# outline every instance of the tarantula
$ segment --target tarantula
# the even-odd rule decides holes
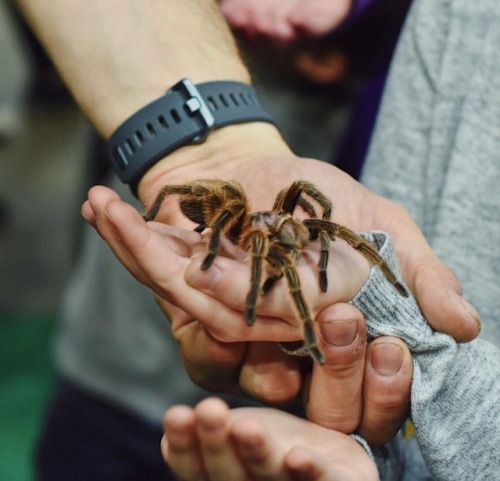
[[[373,265],[379,266],[387,278],[402,295],[407,295],[406,291],[370,242],[351,230],[330,220],[333,205],[312,183],[302,180],[296,181],[279,193],[271,211],[249,212],[249,204],[241,185],[235,181],[209,180],[197,180],[181,185],[166,185],[161,190],[152,206],[144,213],[143,218],[147,221],[153,220],[167,195],[180,195],[180,209],[185,216],[198,225],[194,230],[200,233],[209,227],[212,231],[207,254],[201,266],[204,271],[211,266],[219,250],[221,234],[225,235],[231,242],[252,254],[252,262],[250,288],[246,301],[245,320],[248,325],[253,325],[256,317],[256,305],[259,294],[265,295],[280,278],[285,277],[304,330],[304,346],[313,359],[320,363],[324,363],[324,357],[318,346],[309,308],[303,296],[296,268],[302,249],[311,241],[319,240],[320,254],[318,265],[320,289],[325,293],[328,287],[327,268],[331,241],[340,238],[356,249]],[[308,218],[301,220],[293,216],[297,207],[301,208]],[[265,260],[269,266],[269,276],[263,282],[263,264]],[[315,210],[321,208],[321,216]]]

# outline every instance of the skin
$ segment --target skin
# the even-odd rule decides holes
[[[194,83],[221,79],[250,82],[250,74],[240,59],[233,37],[215,2],[208,0],[153,0],[139,4],[132,0],[18,0],[17,4],[57,66],[83,112],[103,137],[107,138],[126,118],[161,95],[181,78],[190,77]],[[318,384],[302,376],[302,362],[264,341],[264,327],[282,340],[300,337],[300,326],[291,319],[289,308],[281,314],[259,316],[253,330],[241,326],[243,299],[235,296],[228,304],[225,298],[234,294],[220,291],[221,286],[230,281],[234,264],[217,265],[221,274],[213,286],[193,287],[200,280],[194,268],[186,277],[188,262],[176,251],[173,258],[158,224],[147,225],[136,211],[122,202],[114,192],[102,187],[92,189],[82,209],[84,217],[99,233],[132,274],[154,290],[180,344],[187,370],[195,381],[208,388],[242,392],[274,403],[290,399]],[[288,149],[275,126],[261,123],[249,123],[215,130],[204,144],[180,148],[153,166],[139,183],[139,198],[148,207],[164,184],[185,182],[197,178],[235,179],[242,183],[254,209],[268,209],[278,192],[296,179],[310,180],[332,200],[335,207],[334,219],[355,230],[384,229],[392,234],[398,252],[403,275],[432,326],[462,341],[473,339],[478,333],[477,313],[460,297],[460,287],[453,273],[443,265],[431,250],[417,227],[402,208],[374,195],[337,169],[315,160],[298,158]],[[360,341],[356,339],[340,347],[338,371],[330,373],[329,380],[343,389],[347,386],[346,400],[335,407],[309,392],[308,408],[318,420],[331,419],[325,409],[339,412],[335,419],[347,416],[368,433],[386,433],[389,422],[394,433],[408,409],[407,396],[394,376],[382,379],[371,366],[364,338],[361,349],[353,349]],[[157,220],[178,228],[192,228],[172,200],[164,204]],[[315,303],[318,324],[338,321],[336,308]],[[382,393],[391,393],[400,402],[380,408]],[[185,249],[185,244],[174,239],[174,246]],[[183,38],[183,48],[178,48],[178,38]],[[398,421],[394,422],[394,411],[398,412]]]
[[[259,318],[251,329],[244,324],[242,311],[247,290],[249,274],[249,265],[219,255],[210,269],[201,272],[200,267],[206,253],[206,245],[198,234],[188,231],[180,231],[192,238],[193,247],[189,250],[184,243],[181,251],[169,251],[164,238],[166,226],[155,222],[145,223],[139,213],[119,199],[113,191],[103,187],[95,187],[89,194],[89,200],[83,207],[83,215],[97,229],[136,278],[153,289],[166,309],[172,313],[172,329],[183,350],[187,367],[195,381],[212,389],[230,391],[244,386],[253,396],[276,402],[283,402],[296,396],[305,385],[308,417],[326,426],[348,432],[358,427],[368,439],[383,442],[391,438],[407,414],[409,390],[411,379],[411,359],[404,346],[394,354],[393,342],[387,341],[378,346],[377,354],[366,346],[365,326],[346,304],[336,304],[348,300],[359,290],[367,275],[367,261],[358,253],[339,242],[333,243],[329,272],[359,272],[359,276],[331,275],[331,288],[323,296],[317,287],[317,273],[305,259],[299,266],[304,292],[319,325],[323,351],[336,360],[329,365],[313,366],[311,379],[300,375],[301,360],[283,354],[271,341],[298,340],[302,334],[301,326],[291,309],[287,287],[279,282],[258,305]],[[185,281],[191,282],[190,291],[182,288]],[[224,294],[224,302],[214,302],[214,298]],[[185,306],[185,312],[177,312],[174,306]],[[207,366],[207,358],[216,361]]]
[[[234,28],[242,32],[250,39],[265,39],[280,44],[289,43],[310,36],[321,36],[335,29],[346,19],[352,8],[353,0],[315,0],[311,1],[293,0],[220,0],[220,7],[228,22]]]
[[[176,474],[184,481],[201,481],[246,480],[263,481],[267,480],[286,481],[294,480],[317,481],[378,481],[376,466],[361,446],[352,438],[275,409],[259,408],[241,408],[231,410],[218,398],[209,398],[198,404],[194,409],[187,406],[176,406],[167,411],[164,418],[165,435],[162,440],[162,454]]]

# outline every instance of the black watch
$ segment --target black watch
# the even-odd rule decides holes
[[[231,81],[215,81],[195,85],[188,79],[184,79],[175,85],[163,96],[147,105],[129,118],[112,134],[107,143],[107,149],[114,170],[122,181],[129,184],[135,195],[139,180],[152,165],[168,154],[180,147],[185,145],[203,142],[212,130],[226,125],[258,121],[274,123],[273,118],[262,106],[253,87],[247,84]]]

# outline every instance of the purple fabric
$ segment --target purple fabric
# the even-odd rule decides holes
[[[337,151],[333,163],[338,167],[356,179],[359,179],[370,141],[386,80],[386,76],[382,73],[371,78],[364,86],[358,97],[353,110],[350,123]]]
[[[361,56],[367,63],[365,79],[356,99],[351,114],[351,118],[340,144],[332,155],[331,162],[357,179],[359,178],[368,148],[382,96],[389,67],[406,14],[411,4],[411,0],[355,0],[354,8],[344,28],[344,35],[352,35],[347,44],[354,61]]]
[[[378,0],[354,0],[352,9],[350,15],[351,18],[357,18],[364,13],[366,9],[376,2]]]
[[[361,17],[362,17],[366,10],[374,4],[383,0],[353,0],[353,4],[350,13],[337,30],[337,32],[341,32],[347,30]]]

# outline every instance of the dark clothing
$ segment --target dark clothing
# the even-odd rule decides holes
[[[175,481],[176,479],[163,460],[160,449],[160,441],[163,433],[160,426],[142,420],[111,403],[108,404],[64,380],[60,380],[50,410],[47,414],[46,425],[36,453],[37,481]]]

